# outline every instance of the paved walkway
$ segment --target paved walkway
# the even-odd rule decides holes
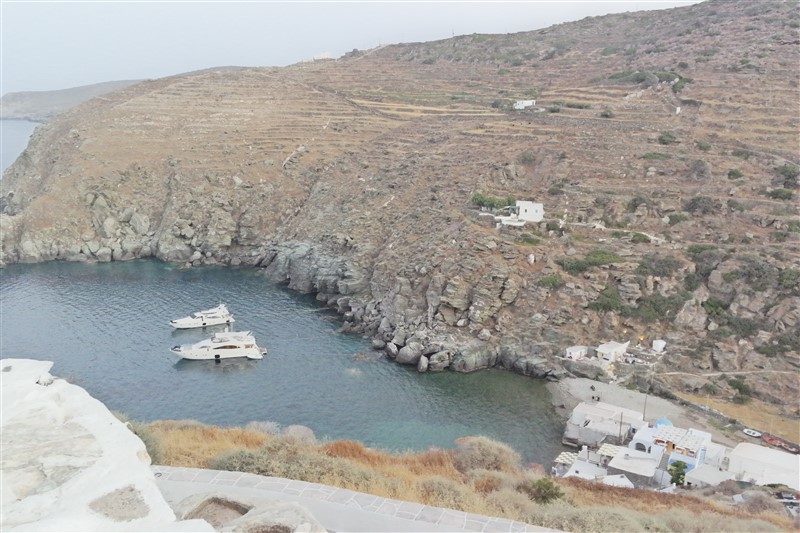
[[[308,509],[323,526],[330,531],[341,532],[429,532],[441,531],[456,532],[467,531],[490,532],[531,532],[554,531],[519,522],[380,497],[335,487],[300,481],[235,472],[188,468],[181,468],[152,465],[157,484],[169,504],[174,506],[190,495],[208,492],[223,492],[231,497],[239,495],[263,498],[281,502],[296,502]]]

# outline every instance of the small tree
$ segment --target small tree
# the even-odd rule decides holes
[[[671,464],[668,468],[668,470],[671,475],[671,483],[680,486],[684,485],[685,480],[685,476],[688,465],[684,462],[679,460]]]
[[[564,494],[557,484],[547,477],[543,477],[534,481],[529,481],[522,484],[519,489],[527,494],[530,498],[538,503],[546,504],[561,498]]]

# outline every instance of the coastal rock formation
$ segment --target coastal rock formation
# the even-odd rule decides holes
[[[469,371],[498,366],[529,375],[555,376],[562,370],[557,359],[570,344],[669,338],[670,351],[661,359],[667,368],[694,371],[702,366],[748,371],[768,357],[772,370],[786,372],[800,364],[800,233],[798,203],[797,117],[785,112],[795,104],[800,49],[775,38],[796,30],[783,22],[797,15],[783,2],[706,2],[665,12],[639,12],[593,18],[542,30],[502,36],[461,36],[431,43],[403,44],[290,67],[211,70],[138,83],[70,109],[36,130],[27,149],[1,180],[0,264],[54,260],[111,261],[152,257],[189,266],[216,264],[256,267],[295,290],[311,293],[342,314],[342,330],[380,339],[389,358],[430,371]],[[544,202],[547,219],[520,227],[495,227],[494,216],[516,198]],[[535,95],[541,109],[516,111],[512,103]]]
[[[2,393],[1,433],[2,437],[2,501],[0,523],[4,531],[59,530],[110,531],[122,529],[145,531],[215,531],[203,520],[176,521],[175,515],[157,488],[144,444],[100,402],[91,397],[82,389],[50,375],[51,362],[2,358],[0,362],[0,389]]]

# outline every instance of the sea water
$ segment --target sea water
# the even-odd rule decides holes
[[[559,451],[563,424],[553,410],[544,382],[502,371],[418,373],[415,368],[398,365],[371,349],[368,339],[339,332],[340,318],[313,299],[271,282],[258,269],[213,267],[183,268],[155,261],[144,260],[101,264],[51,263],[32,265],[11,265],[0,271],[0,356],[54,361],[53,374],[81,386],[113,410],[123,412],[134,420],[191,419],[224,426],[244,425],[251,421],[273,421],[283,425],[300,424],[310,427],[320,438],[360,440],[369,446],[395,451],[420,450],[432,446],[451,448],[455,439],[470,435],[484,435],[511,445],[528,461],[549,464]],[[199,341],[223,327],[173,331],[168,321],[225,302],[235,316],[234,330],[250,330],[269,354],[262,360],[232,359],[220,362],[180,360],[168,350],[174,345]]]
[[[26,147],[31,135],[38,124],[33,122],[18,120],[0,120],[0,167],[3,172],[13,163]]]

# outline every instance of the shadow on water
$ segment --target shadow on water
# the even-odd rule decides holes
[[[173,366],[179,372],[193,372],[197,373],[220,372],[224,373],[245,372],[251,372],[256,369],[259,361],[243,358],[232,358],[216,361],[204,361],[180,359]]]

